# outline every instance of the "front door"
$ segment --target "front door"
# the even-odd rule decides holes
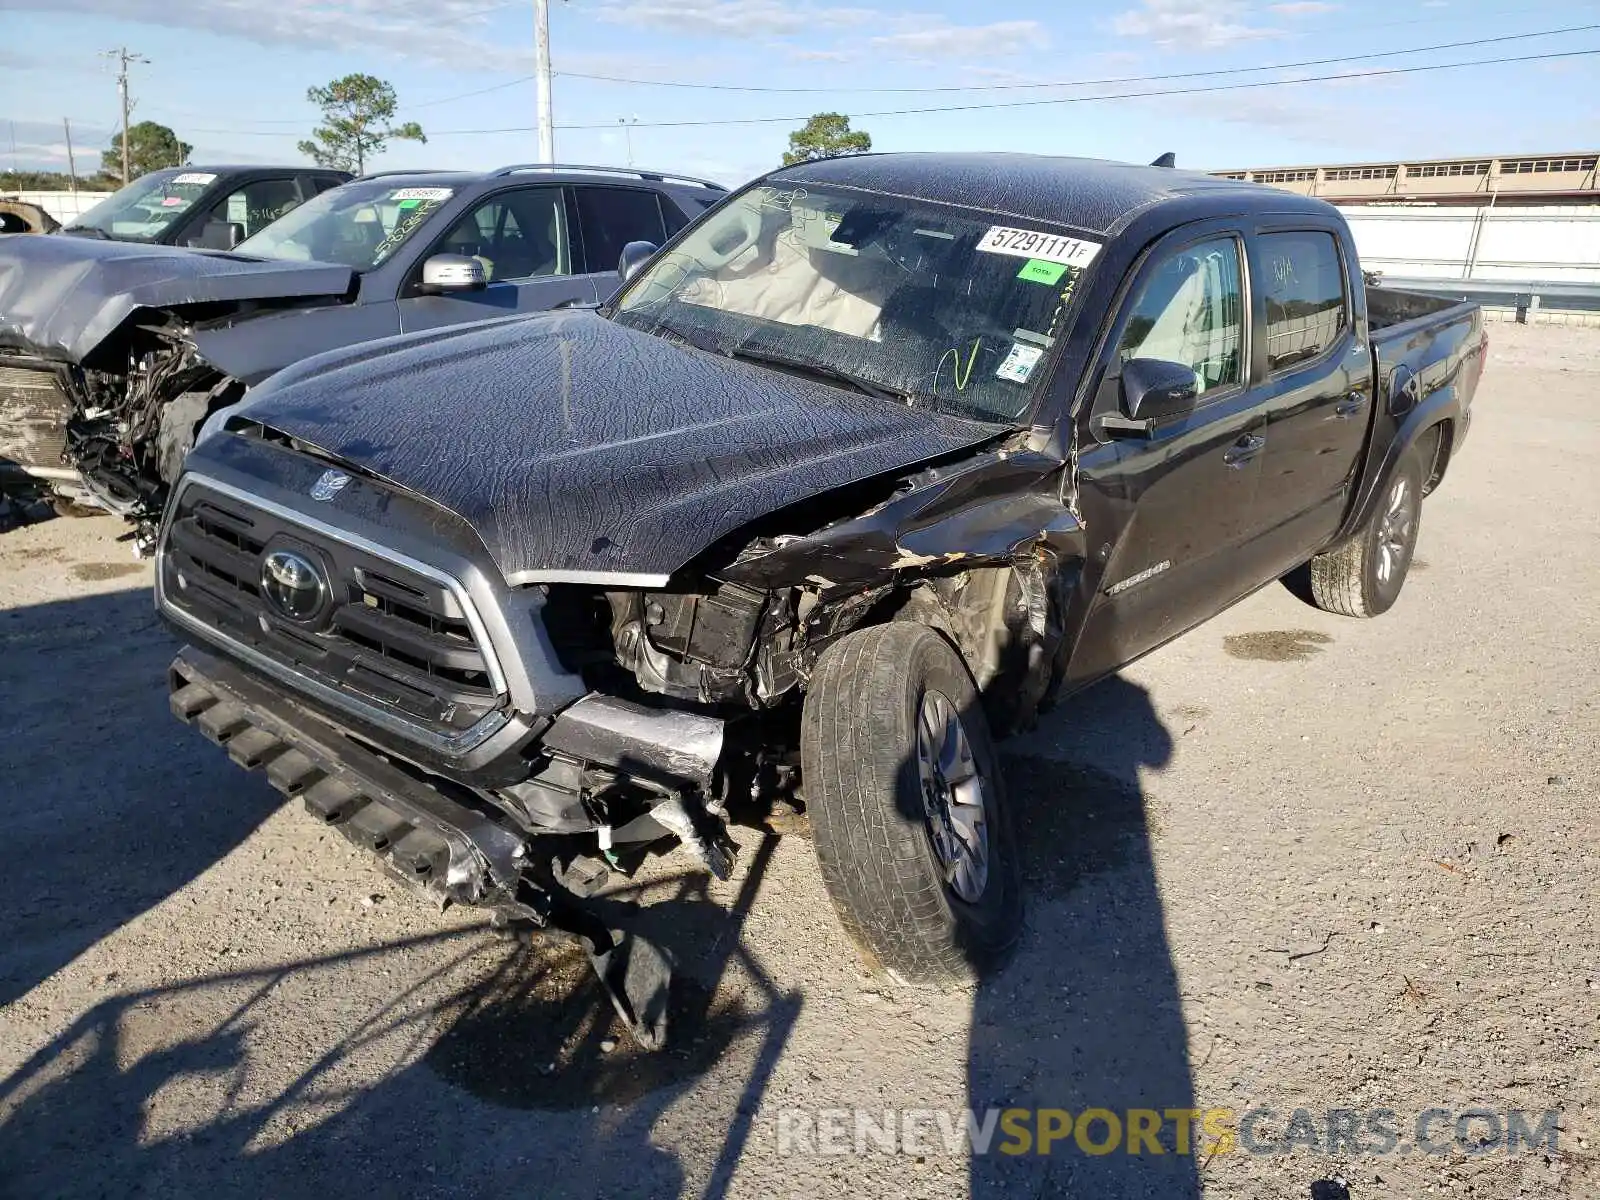
[[[1205,619],[1255,583],[1249,548],[1260,528],[1256,499],[1262,448],[1262,414],[1250,380],[1248,277],[1240,232],[1210,223],[1200,231],[1179,231],[1158,244],[1140,269],[1102,360],[1079,457],[1079,497],[1090,554],[1078,595],[1083,630],[1065,666],[1069,687],[1104,675]],[[1099,419],[1120,409],[1122,363],[1137,358],[1179,364],[1193,371],[1198,392],[1192,411],[1156,426],[1148,437],[1108,435]]]
[[[573,251],[562,188],[548,185],[504,190],[487,197],[462,216],[428,253],[463,254],[482,262],[489,282],[483,290],[433,295],[420,293],[421,262],[414,268],[399,301],[401,327],[407,332],[546,310],[568,302],[593,303],[597,298],[591,281],[573,270]]]

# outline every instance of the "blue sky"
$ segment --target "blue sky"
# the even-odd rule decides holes
[[[1142,160],[1173,149],[1181,165],[1206,168],[1593,148],[1600,138],[1600,55],[1249,89],[1098,101],[1084,97],[1600,48],[1600,29],[1295,70],[1047,88],[1008,86],[1227,71],[1600,24],[1600,0],[1110,0],[1095,4],[1018,0],[1002,6],[934,0],[551,0],[558,159],[621,164],[628,155],[618,118],[629,118],[635,162],[739,182],[776,164],[798,119],[759,124],[663,125],[668,122],[800,117],[828,108],[849,113],[880,149],[1012,149]],[[115,79],[98,51],[123,44],[152,60],[134,69],[135,118],[165,122],[196,147],[194,160],[300,161],[294,145],[316,122],[305,88],[357,70],[392,81],[405,117],[422,122],[429,144],[394,143],[375,166],[485,167],[535,158],[533,61],[531,0],[0,0],[0,163],[63,168],[61,117],[72,118],[80,164],[94,165],[117,116]],[[1070,98],[1079,102],[951,112],[867,116],[888,110]],[[787,93],[613,84],[581,75],[751,88],[818,89]]]

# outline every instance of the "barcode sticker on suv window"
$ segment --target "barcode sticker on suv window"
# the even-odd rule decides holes
[[[410,187],[398,189],[389,194],[388,199],[396,201],[428,201],[441,202],[450,198],[454,189],[437,187]]]
[[[1101,244],[1079,238],[1001,226],[992,226],[981,238],[976,247],[979,251],[1053,262],[1082,268],[1092,262],[1101,248]]]
[[[197,172],[190,172],[177,175],[170,181],[176,185],[208,185],[216,180],[217,175],[213,173]]]

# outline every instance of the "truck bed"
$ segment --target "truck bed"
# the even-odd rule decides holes
[[[1396,326],[1426,319],[1440,318],[1451,309],[1468,309],[1475,307],[1470,303],[1432,295],[1398,290],[1368,285],[1366,291],[1370,328],[1374,331],[1389,330]]]

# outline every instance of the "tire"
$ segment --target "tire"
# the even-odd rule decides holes
[[[1315,556],[1309,563],[1309,584],[1313,604],[1325,611],[1358,618],[1369,618],[1386,612],[1398,598],[1411,563],[1420,525],[1423,479],[1423,459],[1415,448],[1401,462],[1387,483],[1367,524],[1345,544]]]
[[[852,633],[829,647],[817,664],[804,705],[801,735],[801,783],[823,878],[841,923],[871,961],[902,982],[958,987],[972,981],[1016,940],[1022,928],[1021,882],[998,763],[975,685],[964,663],[947,640],[924,625],[896,622]],[[940,736],[919,738],[919,717],[926,713],[930,727],[944,719]],[[945,817],[936,822],[924,802],[924,778],[935,809]],[[945,785],[932,759],[957,779]],[[980,804],[951,802],[957,796]]]

